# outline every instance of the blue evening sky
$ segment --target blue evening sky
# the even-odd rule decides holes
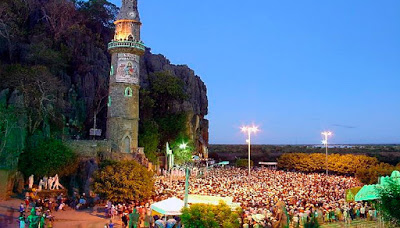
[[[260,144],[285,144],[320,143],[322,130],[331,130],[335,134],[329,141],[333,143],[400,143],[400,0],[336,0],[332,1],[302,0],[252,0],[248,1],[228,0],[139,0],[139,7],[142,23],[142,39],[153,53],[165,55],[174,64],[187,64],[207,84],[209,105],[210,143],[245,144],[245,136],[240,131],[240,125],[254,123],[260,126],[261,132],[252,137],[252,142]],[[120,6],[120,0],[112,0],[116,5]]]

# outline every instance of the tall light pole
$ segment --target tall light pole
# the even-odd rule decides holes
[[[185,209],[188,205],[188,196],[189,180],[189,169],[188,165],[186,165],[185,172],[185,187],[184,204]],[[187,144],[185,143],[183,143],[179,145],[179,148],[183,150],[185,150],[187,146]]]
[[[328,136],[331,136],[332,134],[333,133],[329,131],[325,131],[320,133],[323,135],[324,139],[322,140],[322,144],[324,144],[326,149],[326,173],[328,176]]]
[[[251,133],[255,133],[259,131],[258,127],[253,125],[254,126],[243,126],[241,129],[242,132],[247,133],[248,139],[246,141],[248,144],[248,174],[250,178],[251,172],[251,139]]]

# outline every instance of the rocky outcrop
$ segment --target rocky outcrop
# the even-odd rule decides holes
[[[167,71],[179,78],[184,82],[184,89],[189,98],[181,103],[174,102],[172,106],[172,112],[184,112],[188,114],[187,127],[189,135],[196,145],[197,152],[203,154],[207,154],[208,138],[208,120],[204,118],[208,113],[208,107],[207,90],[206,86],[199,76],[196,75],[193,70],[186,65],[177,65],[171,64],[169,60],[164,56],[160,54],[152,54],[149,48],[141,58],[140,75],[140,86],[143,88],[149,88],[149,75],[156,72]]]

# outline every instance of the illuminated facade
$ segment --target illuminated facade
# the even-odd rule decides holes
[[[109,88],[107,124],[107,139],[111,141],[112,145],[112,151],[128,153],[138,152],[138,132],[139,110],[139,66],[140,56],[144,54],[145,47],[140,39],[140,28],[141,24],[137,7],[137,0],[122,0],[122,6],[115,22],[116,28],[114,38],[108,45],[108,49],[112,57],[111,64]]]

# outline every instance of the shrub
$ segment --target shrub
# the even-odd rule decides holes
[[[93,188],[94,186],[94,192],[98,193],[101,197],[116,202],[122,202],[134,200],[141,200],[149,198],[153,194],[154,190],[153,173],[135,161],[120,161],[109,162],[105,165],[100,165],[101,168],[95,173]]]
[[[200,228],[198,227],[207,228],[221,228],[219,227],[228,228],[239,228],[240,226],[239,220],[240,210],[232,211],[231,208],[221,201],[218,205],[198,204],[194,204],[187,208],[183,208],[181,217],[183,225],[187,228]]]
[[[381,210],[383,217],[386,221],[388,221],[394,225],[394,227],[396,227],[400,226],[400,187],[395,181],[391,180],[390,180],[386,186],[378,189],[378,193],[380,197],[379,203],[378,205]]]

